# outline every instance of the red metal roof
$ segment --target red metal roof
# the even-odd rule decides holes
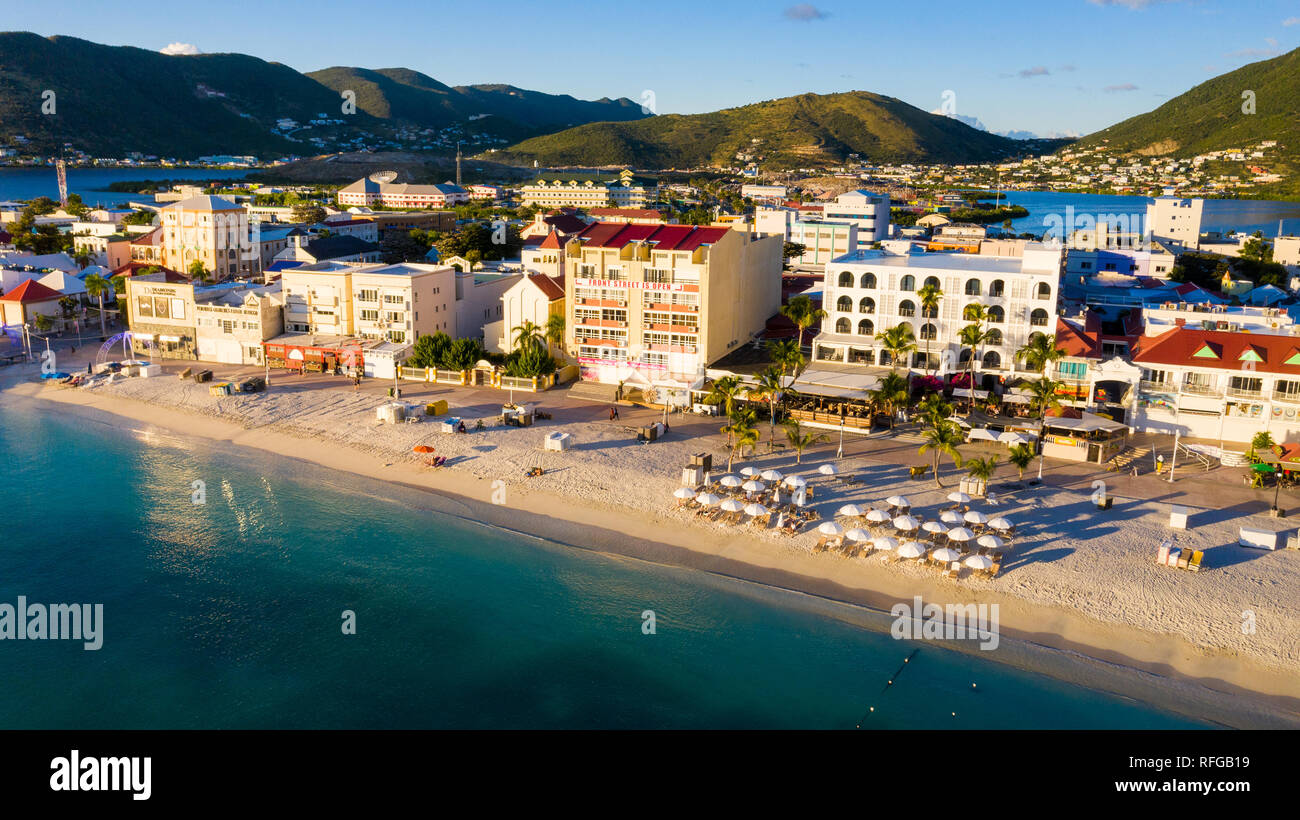
[[[1253,371],[1300,376],[1300,339],[1287,336],[1256,333],[1236,333],[1179,327],[1175,327],[1157,336],[1140,338],[1130,357],[1134,363],[1144,365],[1179,365],[1229,370],[1250,374],[1251,366],[1243,367],[1242,355],[1249,347],[1262,360],[1253,362]],[[1213,355],[1195,356],[1203,348]],[[1295,360],[1295,364],[1287,364],[1287,360]]]
[[[562,249],[562,244],[560,240],[558,231],[552,230],[541,242],[538,247],[546,249]]]
[[[32,279],[27,279],[0,297],[0,300],[23,303],[44,302],[61,298],[62,294]]]
[[[1058,318],[1055,334],[1056,347],[1062,351],[1067,356],[1089,358],[1101,358],[1100,347],[1099,328],[1082,328],[1071,322]]]
[[[672,251],[693,251],[702,245],[715,243],[725,236],[729,228],[702,227],[683,225],[653,225],[622,223],[598,223],[589,226],[579,235],[585,247],[602,248],[620,248],[631,242],[642,241],[653,243],[657,250]]]

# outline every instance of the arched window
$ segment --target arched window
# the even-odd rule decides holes
[[[854,276],[852,272],[846,271],[839,274],[838,285],[840,287],[853,287],[854,281]]]
[[[999,353],[995,351],[988,351],[983,358],[983,367],[987,369],[995,369],[1000,367],[1001,362],[1001,358]]]
[[[877,285],[875,275],[870,272],[866,272],[861,275],[859,283],[859,287],[865,289],[875,289]]]
[[[933,340],[937,338],[937,329],[935,325],[931,323],[927,323],[922,326],[920,333],[920,338],[923,340]]]
[[[852,312],[853,302],[851,297],[846,295],[840,297],[837,301],[836,309],[841,312]]]
[[[1032,326],[1046,326],[1048,322],[1048,314],[1046,310],[1040,308],[1034,310],[1031,314],[1030,320]]]
[[[981,281],[975,278],[967,279],[965,286],[965,294],[969,296],[977,296],[981,295]]]
[[[999,279],[990,283],[989,292],[989,297],[999,298],[1004,295],[1004,281]]]
[[[915,303],[910,300],[904,300],[899,304],[898,311],[898,315],[909,317],[915,316],[916,308]]]
[[[1005,322],[1005,314],[1003,308],[997,305],[994,305],[987,308],[988,320],[991,323],[995,323],[999,324]]]
[[[966,364],[970,360],[971,352],[970,348],[962,348],[959,354],[958,363],[962,365]]]
[[[1051,299],[1051,285],[1046,282],[1040,282],[1037,287],[1037,291],[1036,295],[1038,299]]]
[[[872,321],[868,319],[863,319],[859,321],[857,328],[858,335],[867,336],[874,336],[874,325]]]
[[[911,324],[907,322],[904,322],[897,326],[904,337],[905,336],[915,334]]]
[[[929,276],[924,280],[923,285],[928,287],[931,286],[937,289],[940,287],[940,281],[937,277],[933,276]]]
[[[879,364],[882,366],[890,366],[893,362],[891,354],[886,350],[879,350]]]
[[[932,319],[937,318],[937,306],[927,307],[926,308],[922,302],[921,314],[923,318]]]
[[[904,291],[915,291],[915,276],[908,274],[902,277],[899,288]]]
[[[1003,344],[1003,337],[1001,331],[996,329],[989,329],[985,344],[994,346]]]
[[[870,314],[875,312],[875,301],[869,297],[863,297],[859,303],[859,313],[863,313]]]
[[[846,334],[850,332],[851,324],[849,319],[841,317],[836,321],[835,332],[841,334]]]

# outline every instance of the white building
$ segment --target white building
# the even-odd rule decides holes
[[[1199,243],[1204,207],[1204,199],[1186,199],[1174,197],[1159,197],[1147,205],[1146,222],[1146,231],[1152,238],[1165,240],[1183,248],[1196,249]]]
[[[804,245],[804,254],[790,260],[793,265],[800,267],[822,266],[831,260],[858,250],[858,229],[856,224],[801,218],[800,212],[786,208],[758,208],[755,212],[755,232],[761,235],[780,235],[784,241]]]
[[[565,306],[565,292],[563,283],[541,273],[531,273],[519,279],[502,294],[503,319],[484,325],[485,346],[489,352],[507,353],[514,349],[515,337],[514,328],[520,327],[526,322],[531,322],[545,331],[550,315],[564,316]]]
[[[846,222],[857,226],[858,250],[888,238],[890,226],[890,199],[888,195],[874,193],[861,188],[839,195],[834,202],[823,205],[823,218],[829,222]]]
[[[456,337],[456,273],[451,267],[425,264],[402,263],[390,265],[359,267],[352,271],[351,286],[355,335],[364,339],[378,339],[399,344],[413,343],[420,336],[441,332]]]

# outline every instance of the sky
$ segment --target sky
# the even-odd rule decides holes
[[[221,6],[133,0],[128,10],[98,1],[66,0],[57,4],[9,3],[0,28],[74,36],[102,43],[178,52],[239,52],[286,64],[302,72],[338,65],[416,69],[447,84],[500,83],[583,98],[628,97],[658,113],[697,113],[798,94],[864,90],[895,97],[927,110],[946,110],[998,132],[1021,131],[1044,136],[1086,134],[1145,111],[1220,73],[1300,47],[1300,2],[1293,0],[1011,0],[907,3],[894,0],[776,0],[652,0],[648,2],[438,2],[402,0],[283,2]]]

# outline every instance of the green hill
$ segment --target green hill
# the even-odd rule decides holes
[[[1103,144],[1122,152],[1183,157],[1273,139],[1288,147],[1292,159],[1300,145],[1300,48],[1278,57],[1251,64],[1204,82],[1147,113],[1136,116],[1085,137],[1076,143],[1076,147],[1093,147]],[[1243,113],[1243,91],[1254,91],[1255,114]]]
[[[662,169],[737,164],[736,154],[749,154],[766,167],[796,167],[839,162],[854,154],[869,162],[981,162],[1027,152],[1034,143],[1012,140],[970,127],[952,118],[932,114],[893,98],[861,91],[824,95],[806,94],[697,115],[663,115],[632,122],[591,124],[528,140],[489,155],[499,161],[555,166],[612,165]]]

